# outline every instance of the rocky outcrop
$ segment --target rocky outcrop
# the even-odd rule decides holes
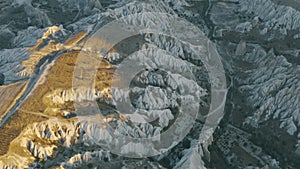
[[[244,0],[240,1],[240,3],[241,8],[239,10],[244,13],[249,14],[251,13],[260,18],[264,24],[264,28],[268,31],[273,30],[278,30],[283,34],[287,35],[287,31],[294,30],[299,30],[300,28],[300,12],[296,10],[291,7],[280,5],[275,4],[270,0]]]
[[[5,166],[16,166],[17,168],[29,166],[36,159],[44,161],[53,156],[59,144],[67,147],[73,145],[78,137],[79,132],[76,126],[63,120],[58,119],[54,118],[44,122],[39,123],[35,123],[26,127],[22,133],[10,144],[10,149],[7,155],[0,157],[0,168],[5,168]],[[20,154],[16,154],[15,151],[21,151],[24,152]],[[5,158],[8,154],[9,158]]]
[[[259,63],[256,68],[257,69],[246,71],[249,76],[244,82],[247,85],[243,85],[240,89],[243,91],[250,93],[249,101],[253,103],[253,108],[258,107],[257,111],[255,112],[253,117],[247,119],[248,122],[254,125],[266,120],[279,118],[282,121],[281,126],[286,128],[289,134],[293,135],[297,130],[296,126],[300,125],[299,99],[299,94],[297,94],[300,90],[297,86],[299,86],[300,82],[296,75],[299,74],[299,67],[291,65],[283,56],[275,56],[272,50],[267,53],[264,50],[257,46],[255,46],[252,53],[248,53],[243,59],[252,63]]]
[[[38,40],[38,39],[42,38],[44,34],[47,30],[47,28],[39,28],[32,26],[31,26],[27,28],[27,29],[19,31],[18,32],[16,36],[13,40],[13,44],[15,48],[19,48],[21,47],[28,48],[36,45]]]
[[[1,73],[6,77],[4,81],[4,84],[9,84],[13,82],[19,81],[23,79],[26,79],[26,76],[19,76],[19,73],[24,69],[21,65],[22,60],[28,59],[30,54],[29,53],[26,48],[17,48],[13,49],[7,49],[0,51],[0,61],[1,59],[0,66],[0,73]]]
[[[297,37],[297,31],[300,27],[300,12],[293,8],[289,6],[280,5],[275,3],[270,0],[243,0],[239,1],[233,0],[222,2],[213,2],[212,7],[210,11],[210,18],[213,23],[217,28],[215,32],[215,36],[222,36],[221,32],[226,31],[233,31],[243,33],[250,32],[253,28],[261,34],[268,36],[267,40],[278,39],[282,39],[290,33],[294,34],[295,37]],[[281,36],[275,35],[275,34],[280,32]]]
[[[175,169],[187,168],[196,169],[204,169],[204,163],[201,158],[200,154],[194,149],[188,149],[183,152],[184,154],[183,158],[178,162],[174,168]]]
[[[259,127],[262,123],[274,120],[280,120],[280,128],[284,128],[288,134],[299,138],[300,116],[300,107],[299,102],[300,88],[298,87],[300,84],[300,80],[298,76],[300,70],[298,66],[291,63],[282,55],[275,55],[273,49],[267,52],[258,45],[239,43],[236,53],[245,53],[241,55],[236,55],[236,58],[253,65],[247,68],[241,67],[237,68],[245,75],[237,78],[241,86],[239,89],[246,97],[249,104],[254,111],[245,121],[245,124],[249,124],[255,127]],[[242,48],[244,48],[244,52],[240,52]]]
[[[122,68],[122,62],[131,59],[136,66],[136,62],[143,63],[147,70],[138,73],[132,80],[129,89],[112,85],[104,89],[88,89],[84,88],[68,89],[56,89],[46,94],[43,98],[43,103],[48,106],[51,115],[56,115],[60,110],[63,117],[59,117],[30,125],[24,132],[13,144],[26,152],[26,156],[12,156],[7,164],[0,160],[0,166],[16,166],[23,161],[48,160],[49,167],[55,164],[62,168],[79,168],[113,166],[112,161],[118,163],[118,168],[140,168],[145,166],[152,168],[163,168],[159,163],[161,159],[165,158],[169,160],[166,168],[204,168],[204,157],[209,158],[208,146],[212,140],[199,143],[199,133],[202,128],[202,123],[205,117],[199,114],[198,120],[195,128],[183,142],[192,142],[193,144],[184,147],[180,145],[169,151],[157,150],[163,152],[160,156],[135,162],[122,159],[115,160],[111,152],[103,150],[102,148],[118,141],[115,136],[128,136],[132,138],[152,138],[167,130],[174,122],[180,113],[185,113],[195,109],[201,103],[203,109],[209,109],[210,86],[216,84],[218,79],[208,80],[208,73],[201,59],[210,55],[212,51],[206,48],[197,51],[193,43],[183,43],[178,39],[194,37],[192,29],[179,37],[170,37],[140,32],[140,36],[145,43],[139,46],[140,51],[129,55],[121,53],[115,51],[102,58],[114,68]],[[201,27],[209,26],[214,34],[213,38],[217,41],[222,37],[224,32],[231,33],[241,38],[250,34],[263,39],[262,43],[271,42],[275,39],[283,39],[291,34],[292,39],[299,39],[300,17],[299,12],[291,7],[277,4],[270,0],[226,0],[220,1],[214,0],[197,2],[195,8],[185,1],[178,0],[130,1],[119,1],[104,8],[99,0],[55,0],[51,1],[33,0],[16,0],[12,6],[4,6],[3,11],[13,8],[22,10],[15,22],[8,25],[8,29],[1,29],[0,35],[7,34],[7,38],[12,44],[13,49],[0,50],[0,85],[2,73],[5,77],[4,84],[8,84],[28,77],[33,74],[35,67],[40,60],[53,52],[72,50],[72,44],[68,48],[61,42],[73,32],[81,32],[92,33],[114,19],[123,20],[134,28],[140,25],[156,29],[159,34],[171,26],[179,30],[179,25],[167,25],[164,18],[149,14],[139,14],[143,12],[164,13],[188,17]],[[299,67],[297,63],[292,63],[284,56],[277,54],[272,50],[266,50],[264,43],[260,46],[241,42],[236,51],[231,53],[233,58],[228,59],[224,56],[223,60],[230,70],[229,74],[236,74],[232,78],[238,82],[240,92],[245,95],[248,104],[254,111],[249,113],[245,123],[257,127],[262,123],[272,120],[280,121],[280,127],[286,130],[288,134],[295,136],[300,139],[299,129],[300,125],[300,94]],[[54,107],[75,102],[87,102],[95,100],[101,102],[103,117],[87,108],[83,114],[78,113],[76,117],[71,117],[74,112],[59,109],[54,113]],[[149,150],[150,145],[130,143],[120,147],[121,153],[128,154],[137,152],[142,154]],[[133,112],[123,112],[117,105],[127,100],[133,108]],[[21,31],[11,28],[18,24],[31,25],[37,25]],[[296,61],[299,57],[299,50],[286,51]],[[205,23],[200,21],[203,13],[207,17]],[[229,37],[223,41],[238,41]],[[179,109],[184,105],[188,105],[188,109]],[[4,18],[0,16],[0,22],[6,22]],[[90,52],[90,48],[84,48],[85,52]],[[131,47],[131,41],[124,46]],[[20,73],[24,68],[28,67],[24,73]],[[58,25],[53,27],[46,27],[50,25]],[[182,25],[187,28],[191,25]],[[107,130],[110,126],[113,130]],[[59,156],[60,151],[63,155]]]
[[[110,162],[112,159],[110,152],[103,150],[98,150],[100,151],[87,152],[89,151],[82,153],[84,154],[77,154],[71,157],[68,161],[61,164],[61,166],[66,167],[75,167],[75,166],[79,167],[79,165],[86,164],[93,162],[95,162],[94,166],[95,165],[98,165],[96,161],[104,161]]]
[[[78,0],[55,0],[50,2],[46,2],[41,0],[37,0],[33,2],[32,3],[32,7],[33,6],[39,10],[44,12],[51,22],[53,24],[63,24],[72,23],[86,16],[89,16],[94,14],[98,12],[102,9],[103,9],[101,4],[100,1],[96,0],[86,0],[82,1]],[[36,5],[38,5],[38,9],[37,7]]]

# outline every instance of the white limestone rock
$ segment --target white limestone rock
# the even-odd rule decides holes
[[[175,169],[183,169],[181,168],[190,169],[205,169],[204,163],[200,156],[199,152],[195,151],[197,150],[193,148],[185,150],[184,151],[183,153],[184,155],[180,161],[178,162],[174,168]]]
[[[300,80],[298,75],[300,72],[299,66],[295,66],[288,62],[284,56],[276,56],[272,50],[267,53],[262,48],[255,44],[252,51],[239,58],[255,65],[255,69],[251,69],[244,72],[249,76],[245,80],[240,83],[245,84],[240,87],[240,91],[249,93],[248,100],[251,106],[256,110],[253,115],[247,118],[246,122],[251,124],[254,126],[258,126],[262,122],[272,119],[279,119],[281,122],[280,128],[285,128],[290,135],[294,135],[295,133],[299,132],[298,128],[300,127],[300,90]]]
[[[110,89],[107,89],[107,88],[101,91],[99,91],[96,89],[89,89],[82,87],[79,88],[66,90],[58,89],[45,95],[43,99],[44,103],[50,106],[53,105],[61,105],[66,103],[67,102],[76,102],[78,103],[82,101],[94,101],[97,99],[99,99],[109,104],[111,102],[112,102]]]
[[[13,43],[15,48],[26,47],[31,47],[35,45],[36,45],[38,39],[42,38],[44,34],[47,30],[47,28],[42,29],[35,27],[31,26],[24,30],[18,31],[17,36],[14,38]]]
[[[98,115],[92,115],[94,116],[81,117],[79,123],[76,125],[78,125],[80,129],[80,133],[82,134],[82,141],[86,146],[101,145],[100,142],[104,142],[108,144],[113,143],[111,142],[115,141],[112,135],[105,126],[105,125],[109,125],[104,123],[103,124],[103,119]]]
[[[79,167],[76,165],[84,164],[84,163],[86,164],[90,162],[94,162],[96,166],[97,164],[97,162],[102,161],[105,159],[107,159],[108,162],[111,161],[111,155],[109,151],[101,150],[97,151],[90,152],[88,151],[81,154],[77,154],[69,158],[69,159],[67,162],[63,162],[59,165],[62,167]]]
[[[156,109],[165,109],[172,105],[171,104],[170,100],[168,98],[166,91],[160,88],[156,87],[152,87],[150,86],[143,90],[143,95],[140,95],[137,100],[136,103],[137,107],[141,109],[151,110]]]
[[[163,129],[169,125],[171,120],[174,120],[174,115],[169,108],[179,106],[175,99],[181,99],[183,105],[189,105],[192,109],[195,102],[207,94],[207,91],[203,88],[191,77],[183,73],[191,71],[193,74],[201,65],[199,57],[193,50],[191,44],[183,44],[175,40],[170,40],[157,36],[147,39],[149,43],[154,44],[171,53],[174,56],[171,56],[159,51],[151,50],[152,54],[161,56],[154,59],[148,66],[154,68],[161,68],[162,66],[171,73],[167,76],[147,73],[137,80],[143,84],[157,86],[145,88],[145,93],[138,98],[141,98],[137,104],[140,108],[152,110],[144,110],[138,114],[143,113],[149,117],[154,118],[159,117],[158,126],[153,125],[149,123],[127,125],[127,118],[123,121],[117,121],[115,134],[129,135],[136,138],[157,136]],[[32,130],[25,131],[26,138],[22,143],[27,146],[29,151],[34,157],[43,158],[47,158],[53,155],[56,144],[54,143],[59,142],[61,146],[71,148],[78,143],[83,143],[83,145],[88,147],[99,146],[99,142],[105,142],[110,143],[115,141],[105,127],[106,121],[94,115],[88,116],[78,116],[70,121],[56,118],[43,122],[35,123],[31,126]],[[58,0],[61,8],[67,12],[70,10],[79,10],[78,15],[71,22],[78,20],[79,21],[66,27],[76,32],[84,31],[91,32],[103,24],[107,18],[119,18],[123,16],[140,12],[164,12],[176,15],[175,11],[168,4],[169,1],[152,1],[152,4],[147,2],[134,1],[103,13],[94,14],[93,12],[101,8],[96,0],[87,0],[83,1],[73,0]],[[64,104],[68,102],[101,99],[105,99],[107,104],[112,105],[118,100],[126,98],[129,94],[128,92],[116,89],[102,91],[88,90],[79,87],[76,92],[69,90],[58,90],[47,94],[43,99],[44,103],[49,106]],[[87,152],[73,154],[69,159],[61,164],[62,167],[77,167],[73,164],[81,164],[97,159],[110,158],[110,154],[105,152]],[[40,37],[41,29],[31,28],[19,33],[15,40],[16,46],[32,46],[34,37]],[[156,27],[162,29],[167,29],[169,25],[164,22],[158,22],[155,16],[147,15],[143,15],[137,21],[130,18],[126,21],[134,26],[141,23],[149,27]],[[204,154],[194,151],[190,151],[185,154],[185,158],[177,166],[183,166],[196,167],[203,164],[201,157]],[[53,23],[52,17],[45,15],[46,11],[38,11],[29,6],[28,9],[32,9],[30,15],[41,14],[41,19],[30,22],[37,22],[47,25],[49,20]],[[122,151],[127,152],[132,151],[137,152],[137,148],[143,151],[141,145],[130,145],[123,147]],[[51,142],[50,146],[41,147],[39,142],[34,142],[32,137],[36,137],[41,140]],[[184,1],[173,1],[177,10],[189,5]],[[116,54],[111,56],[112,61],[117,60],[121,57]],[[162,168],[161,166],[151,163],[148,165],[153,168]],[[200,55],[204,56],[209,51],[202,49]],[[36,31],[32,38],[26,35]],[[85,18],[79,19],[84,15],[92,14]],[[178,89],[177,94],[169,92]],[[186,35],[181,35],[192,37],[193,33]],[[165,85],[170,87],[164,90]],[[22,160],[16,161],[16,164]]]
[[[214,24],[218,26],[218,30],[223,29],[231,31],[235,31],[243,33],[248,32],[255,27],[259,30],[261,34],[265,35],[269,32],[274,33],[276,32],[281,34],[284,36],[273,36],[274,34],[271,35],[268,40],[280,38],[286,36],[289,31],[294,31],[299,30],[300,26],[300,12],[293,8],[289,6],[287,6],[276,4],[270,0],[241,0],[239,1],[228,1],[217,2],[213,3],[210,13],[210,18]],[[294,37],[297,38],[297,35]]]
[[[17,48],[13,49],[7,49],[0,51],[0,73],[2,73],[5,77],[5,79],[4,84],[8,84],[22,80],[28,78],[25,76],[20,76],[19,73],[24,69],[21,65],[21,62],[24,60],[28,59],[30,54],[29,53],[26,48]]]
[[[261,19],[263,20],[265,27],[266,27],[270,30],[278,30],[284,34],[286,34],[286,31],[291,30],[296,30],[300,28],[300,12],[291,7],[280,5],[278,5],[274,3],[270,0],[244,0],[240,1],[240,3],[241,8],[240,9],[241,12],[251,13],[252,12]]]
[[[127,3],[120,7],[113,10],[109,10],[109,11],[103,13],[103,15],[108,16],[110,16],[114,18],[121,18],[121,17],[130,15],[143,12],[161,12],[175,14],[174,10],[167,5],[166,4],[165,2],[156,0],[149,2],[142,2],[134,0],[128,3]]]
[[[58,147],[55,145],[45,145],[37,143],[34,142],[30,140],[29,142],[28,140],[27,147],[28,145],[28,149],[32,154],[33,156],[40,160],[47,160],[47,158],[52,157],[55,151],[55,149]]]

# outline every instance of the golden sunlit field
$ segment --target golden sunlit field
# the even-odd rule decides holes
[[[24,89],[26,85],[26,81],[22,81],[24,82],[15,83],[10,85],[4,86],[0,86],[0,101],[1,99],[0,106],[0,119],[2,119],[2,118],[16,101],[21,95],[22,94]]]
[[[0,130],[1,145],[0,152],[0,156],[8,152],[10,142],[16,138],[22,131],[27,126],[30,124],[47,120],[49,116],[60,117],[62,110],[74,110],[74,107],[72,103],[58,104],[54,104],[50,101],[44,98],[47,95],[53,93],[58,90],[63,91],[71,90],[72,88],[73,74],[76,63],[77,57],[80,53],[80,51],[72,51],[60,55],[53,65],[41,79],[38,84],[31,93],[29,97],[21,108],[21,109],[14,113],[8,120]],[[95,78],[96,82],[95,86],[98,90],[102,90],[111,86],[114,69],[108,62],[104,61],[100,62],[99,60],[100,65],[99,65],[97,70],[97,74]],[[92,56],[86,55],[88,57]]]

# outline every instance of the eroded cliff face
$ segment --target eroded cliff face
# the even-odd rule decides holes
[[[263,133],[266,138],[272,132],[286,133],[291,141],[283,153],[292,152],[285,161],[281,155],[276,155],[280,150],[269,150],[271,147],[263,147],[262,153],[273,156],[265,160],[263,159],[252,167],[297,167],[298,163],[289,161],[298,157],[300,140],[300,113],[299,62],[300,10],[288,4],[279,4],[272,0],[180,1],[121,1],[107,2],[95,0],[58,0],[53,1],[31,0],[32,1],[16,0],[1,3],[0,33],[0,83],[7,85],[26,81],[29,85],[17,106],[0,130],[1,146],[0,168],[49,168],[54,167],[63,168],[206,168],[220,167],[217,161],[214,167],[209,160],[224,161],[229,166],[231,160],[215,158],[216,149],[209,150],[209,144],[214,144],[213,137],[199,144],[199,138],[210,102],[210,85],[214,83],[209,80],[207,71],[202,63],[197,60],[197,53],[193,49],[193,44],[183,43],[177,39],[162,36],[141,34],[138,38],[139,44],[133,44],[131,39],[115,47],[104,56],[100,55],[103,60],[96,75],[95,90],[82,88],[72,89],[72,80],[77,58],[80,51],[93,53],[93,49],[84,47],[85,40],[102,27],[113,20],[134,14],[146,12],[161,12],[185,18],[197,26],[216,44],[224,65],[229,82],[230,93],[227,99],[227,106],[233,106],[224,111],[228,116],[222,125],[229,123],[245,129],[252,134]],[[105,127],[112,125],[115,133],[137,138],[149,138],[161,133],[174,123],[180,111],[179,107],[185,104],[193,107],[197,102],[200,106],[200,111],[191,131],[183,141],[169,151],[161,150],[161,155],[141,160],[130,159],[116,155],[105,148],[103,143],[116,141]],[[139,62],[137,53],[129,53],[130,49],[141,50],[144,56],[154,56],[145,62],[148,69],[142,72],[133,80],[129,91],[111,87],[115,71],[127,57]],[[133,26],[155,27],[167,30],[170,25],[150,15],[143,15],[138,19],[129,17],[125,22]],[[153,123],[132,123],[133,117],[115,109],[117,103],[129,98],[136,110],[133,114],[140,114],[141,118],[158,119]],[[76,112],[73,104],[77,101],[92,101],[97,100],[98,106],[105,116],[100,116],[88,106],[80,113]],[[148,147],[136,144],[127,144],[120,150],[124,153],[149,151]],[[199,55],[209,55],[211,51],[204,48]],[[244,168],[251,165],[240,163],[232,166]],[[264,126],[274,122],[272,129]],[[194,77],[190,78],[185,72],[193,73]],[[164,50],[152,49],[151,45]],[[165,71],[157,70],[163,66]],[[185,36],[192,36],[189,31]],[[263,145],[258,141],[253,144]],[[280,142],[286,138],[279,137]]]
[[[38,85],[34,87],[33,94],[27,99],[18,112],[22,118],[12,116],[4,128],[14,127],[12,123],[26,118],[24,114],[40,117],[25,125],[19,127],[19,135],[13,139],[6,154],[1,157],[1,166],[11,168],[29,166],[35,167],[42,166],[80,167],[86,166],[93,162],[93,166],[113,166],[112,161],[117,161],[118,166],[135,165],[133,160],[129,160],[128,164],[124,163],[127,159],[113,155],[108,151],[102,149],[98,142],[110,142],[114,140],[102,124],[98,124],[97,120],[98,116],[88,111],[84,114],[76,114],[72,107],[72,103],[79,100],[99,100],[102,104],[106,104],[107,117],[103,120],[107,123],[116,126],[115,133],[129,135],[133,137],[151,137],[156,135],[169,125],[177,113],[175,110],[178,105],[193,102],[193,98],[187,94],[196,94],[199,99],[208,93],[195,81],[186,77],[181,73],[191,69],[195,72],[205,70],[201,66],[188,61],[187,56],[184,52],[192,52],[185,50],[181,43],[173,41],[167,44],[162,40],[154,38],[147,43],[156,44],[176,54],[177,58],[153,49],[143,55],[162,56],[148,62],[150,70],[143,72],[133,83],[140,84],[133,88],[131,94],[134,99],[133,104],[138,110],[137,114],[143,114],[150,118],[158,118],[158,124],[146,123],[142,125],[137,124],[129,125],[131,120],[120,112],[108,111],[120,100],[129,97],[129,93],[100,83],[95,90],[87,90],[83,87],[74,92],[71,88],[71,82],[64,78],[72,74],[72,68],[68,71],[70,67],[75,67],[76,53],[71,53],[58,56],[58,60],[54,62],[46,68],[46,73],[37,81]],[[78,43],[75,38],[80,36],[71,37],[69,41],[64,42],[70,35],[69,28],[76,34],[83,30],[87,32],[92,32],[94,26],[101,27],[107,19],[119,18],[131,14],[143,12],[161,12],[176,13],[165,2],[159,2],[158,6],[150,3],[131,2],[113,10],[100,13],[82,19],[67,26],[53,27],[46,29],[38,29],[33,27],[20,31],[14,39],[14,45],[22,46],[28,57],[23,54],[11,63],[20,66],[18,71],[12,70],[11,78],[16,81],[21,77],[31,79],[34,75],[35,69],[43,59],[50,55],[59,55],[60,51],[77,50],[73,46]],[[100,76],[118,67],[117,60],[129,56],[122,56],[122,53],[115,52],[106,58],[108,66],[99,72]],[[137,145],[128,144],[120,151],[127,152],[144,151]],[[159,164],[146,160],[144,164],[135,164],[162,168]],[[153,24],[155,18],[141,18],[144,25]],[[152,71],[163,66],[172,73]],[[18,5],[31,6],[34,2],[18,2]],[[129,23],[137,26],[138,22],[128,19]],[[63,158],[58,158],[60,151],[66,153]],[[109,83],[109,73],[105,80],[101,77],[105,83]],[[9,49],[9,53],[14,55],[13,49]],[[161,27],[169,27],[161,22]],[[55,71],[59,69],[64,70],[63,73]],[[28,36],[30,32],[37,35]],[[134,54],[131,58],[139,58]],[[180,53],[175,52],[181,47]],[[75,60],[68,62],[68,58]],[[75,41],[71,46],[70,41]],[[11,83],[8,78],[6,83]],[[64,81],[62,86],[59,81]],[[91,51],[84,48],[83,51]],[[36,99],[40,100],[33,104]],[[71,10],[72,6],[67,8]],[[7,72],[7,69],[2,72]]]

